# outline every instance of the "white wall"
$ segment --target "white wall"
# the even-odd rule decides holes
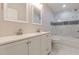
[[[53,26],[50,25],[50,21],[54,20],[53,14],[48,6],[44,5],[43,9],[42,13],[43,11],[42,21],[43,19],[42,24],[43,25],[38,25],[32,24],[32,13],[31,8],[33,7],[29,6],[28,9],[29,7],[28,14],[28,19],[29,23],[24,24],[22,23],[12,22],[3,20],[3,6],[4,5],[0,4],[0,37],[3,36],[15,35],[17,30],[20,28],[22,28],[24,33],[35,32],[36,32],[39,27],[40,27],[41,31],[51,31],[52,30],[51,27]]]
[[[55,21],[68,21],[75,20],[79,20],[79,11],[69,10],[65,11],[67,10],[63,11],[60,12],[56,13],[55,14]]]
[[[43,16],[42,20],[43,18],[42,24],[43,22],[43,26],[42,27],[44,31],[52,31],[51,27],[52,28],[52,26],[50,24],[51,21],[54,20],[54,16],[52,11],[51,10],[48,6],[44,5],[43,8],[44,6],[43,11]]]
[[[32,13],[31,8],[33,7],[29,6],[28,9],[29,7],[28,14],[28,22],[30,23],[22,24],[24,23],[19,23],[15,22],[5,21],[3,18],[4,14],[3,16],[3,4],[0,4],[0,37],[3,36],[15,35],[18,29],[21,28],[22,28],[23,32],[26,33],[32,32],[36,32],[37,28],[40,27],[40,29],[42,25],[36,25],[32,24]]]
[[[55,28],[55,33],[53,33],[57,35],[68,36],[75,37],[79,37],[79,32],[76,31],[79,31],[79,24],[75,24],[73,25],[57,25]],[[60,20],[64,21],[77,20],[79,20],[79,11],[76,12],[72,11],[65,11],[63,12],[63,11],[56,14],[55,15],[56,22],[57,20],[62,21]],[[77,17],[76,18],[76,16],[77,16]]]
[[[79,25],[63,25],[59,26],[56,26],[56,35],[68,36],[75,37],[79,37],[79,33],[76,31],[79,31]]]

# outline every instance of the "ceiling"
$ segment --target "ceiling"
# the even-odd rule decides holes
[[[47,6],[50,7],[53,12],[59,12],[65,10],[70,10],[79,9],[79,3],[46,3]],[[63,5],[65,4],[67,6],[64,8],[61,6]]]

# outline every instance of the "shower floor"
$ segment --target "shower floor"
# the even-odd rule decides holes
[[[79,39],[74,38],[70,37],[58,36],[54,36],[52,37],[53,41],[52,39],[53,44],[52,49],[52,54],[55,55],[79,55]]]

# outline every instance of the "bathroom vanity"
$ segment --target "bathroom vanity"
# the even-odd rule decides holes
[[[4,37],[0,37],[0,55],[46,55],[50,53],[51,51],[51,44],[50,33],[48,32],[40,32],[40,28],[39,29],[38,27],[37,32],[33,33],[22,34],[22,33],[21,30],[21,29],[17,32],[17,35],[11,36]],[[42,25],[42,7],[40,10],[35,6],[33,4],[27,3],[19,3],[21,4],[15,3],[6,3],[2,5],[3,9],[2,7],[3,11],[3,15],[4,15],[3,19],[6,21],[15,22],[19,24],[23,23],[25,23],[21,25],[25,25],[24,24],[26,25],[27,23],[34,26],[34,25],[40,27],[40,25]],[[23,35],[18,35],[19,34],[21,34]]]
[[[11,36],[3,37],[0,38],[0,54],[3,55],[46,55],[50,53],[51,49],[51,41],[49,32],[40,32],[38,33],[31,33],[20,35]]]

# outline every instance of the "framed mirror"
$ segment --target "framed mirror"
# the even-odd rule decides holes
[[[15,22],[24,23],[28,23],[28,4],[24,3],[4,3],[4,20]]]
[[[32,24],[34,24],[41,25],[42,23],[42,11],[37,8],[38,7],[32,6]]]

